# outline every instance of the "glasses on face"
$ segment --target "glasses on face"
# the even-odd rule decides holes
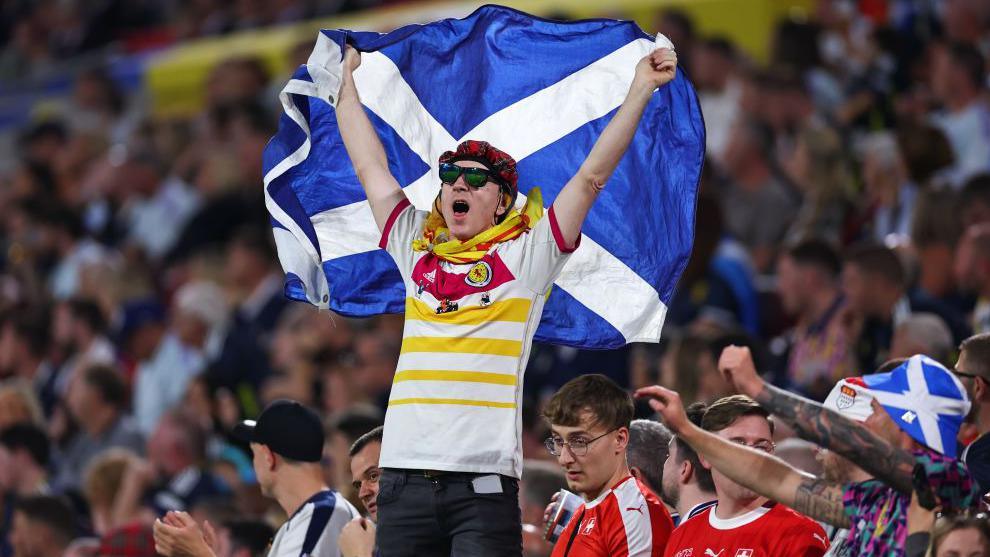
[[[494,175],[488,170],[484,168],[462,167],[452,163],[441,163],[439,167],[439,176],[442,183],[449,184],[453,184],[459,177],[463,175],[465,183],[474,188],[481,188],[489,181],[498,182]]]
[[[774,453],[775,447],[774,442],[762,440],[752,443],[748,443],[741,439],[732,439],[731,441],[736,444],[749,447],[770,454]]]
[[[975,374],[962,371],[958,370],[952,370],[952,373],[958,377],[963,378],[970,378],[974,380],[978,380],[985,379],[980,375]]]
[[[544,445],[552,456],[560,456],[565,445],[575,457],[582,457],[586,455],[590,444],[619,429],[615,428],[600,435],[592,439],[585,439],[581,437],[577,437],[569,441],[565,441],[561,438],[556,436],[549,437],[545,440]]]

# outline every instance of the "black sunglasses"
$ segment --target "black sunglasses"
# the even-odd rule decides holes
[[[501,181],[490,171],[484,168],[462,167],[452,163],[441,163],[439,167],[439,176],[442,183],[452,184],[463,174],[465,183],[474,188],[482,188],[489,180],[501,185]]]

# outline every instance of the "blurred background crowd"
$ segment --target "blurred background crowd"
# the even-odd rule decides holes
[[[57,81],[68,92],[57,107],[0,119],[6,151],[0,155],[0,411],[0,556],[11,555],[18,544],[41,544],[29,555],[60,555],[65,551],[110,551],[114,543],[150,550],[149,520],[166,509],[186,509],[225,527],[232,553],[260,554],[278,521],[275,508],[258,493],[247,449],[229,436],[232,425],[278,398],[294,398],[323,412],[328,435],[325,463],[327,482],[353,498],[346,450],[357,437],[381,423],[401,340],[401,315],[355,321],[286,300],[262,194],[262,151],[279,117],[277,94],[285,78],[260,57],[237,55],[212,65],[200,91],[201,109],[180,115],[154,111],[145,86],[120,76],[111,62],[121,55],[144,56],[193,40],[382,5],[377,0],[63,0],[0,2],[0,101]],[[536,344],[525,380],[524,451],[543,490],[523,497],[524,516],[538,517],[562,478],[535,461],[548,459],[540,404],[564,382],[580,373],[601,372],[631,389],[660,382],[691,400],[709,401],[731,393],[715,366],[722,346],[749,345],[773,382],[820,401],[839,378],[872,372],[885,359],[925,353],[952,367],[960,340],[990,328],[990,3],[980,0],[816,0],[774,21],[765,54],[758,57],[725,34],[703,31],[679,2],[656,2],[641,26],[670,36],[699,96],[707,126],[708,158],[698,200],[695,248],[667,317],[663,342],[598,353]],[[10,537],[16,499],[47,492],[69,495],[72,507],[29,509],[28,515],[49,516],[27,540]],[[304,62],[316,34],[300,37],[287,52],[286,68]]]

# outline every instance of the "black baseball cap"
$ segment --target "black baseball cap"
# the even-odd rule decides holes
[[[319,416],[312,410],[295,401],[283,399],[274,401],[263,410],[257,420],[244,420],[235,426],[234,435],[246,442],[266,445],[274,452],[288,459],[304,462],[319,462],[322,458],[324,439],[323,427]]]

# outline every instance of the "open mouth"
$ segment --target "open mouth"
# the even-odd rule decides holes
[[[468,213],[470,207],[467,201],[461,200],[455,200],[452,204],[452,209],[455,215],[463,215]]]

